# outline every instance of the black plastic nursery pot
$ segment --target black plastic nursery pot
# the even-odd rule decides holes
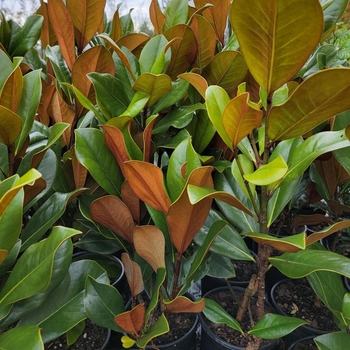
[[[201,290],[203,295],[212,290],[216,288],[222,287],[226,287],[228,283],[233,286],[241,287],[244,288],[248,286],[252,273],[257,273],[257,266],[256,262],[249,260],[240,260],[242,261],[237,261],[233,262],[238,266],[235,267],[236,277],[226,279],[222,278],[218,278],[209,276],[205,276],[201,281]],[[255,253],[251,251],[251,254],[256,257]]]
[[[162,350],[196,350],[197,338],[197,330],[199,319],[197,315],[194,323],[190,330],[182,337],[174,341],[167,344],[158,345],[155,345],[156,349]],[[148,345],[147,344],[146,349],[153,350],[155,349],[152,345]],[[135,348],[133,348],[133,350],[138,350]]]
[[[197,350],[197,333],[199,321],[199,317],[197,313],[194,317],[194,321],[192,325],[188,331],[182,336],[175,340],[168,343],[160,344],[157,342],[157,338],[155,338],[155,347],[151,345],[152,344],[147,345],[145,349],[154,350],[155,348],[161,350]],[[113,332],[112,337],[113,340],[108,348],[109,349],[118,350],[122,350],[121,340],[122,334],[116,333]],[[196,300],[189,292],[184,295],[192,300]],[[130,309],[131,301],[130,299],[126,305],[126,309]],[[137,350],[139,349],[134,347],[130,350]]]
[[[333,330],[325,330],[318,328],[313,327],[310,325],[302,325],[295,330],[291,333],[282,338],[287,346],[288,346],[297,340],[308,337],[314,337],[331,332]],[[284,279],[277,282],[272,288],[270,294],[270,300],[277,313],[284,315],[291,316],[284,312],[281,308],[276,301],[276,293],[279,286],[286,282],[291,281],[295,284],[297,280]],[[333,318],[331,315],[329,317]],[[297,303],[297,300],[294,301]]]
[[[317,349],[317,345],[313,342],[314,336],[309,336],[297,340],[292,343],[288,348],[288,350],[294,350],[311,349],[309,350]]]
[[[113,255],[106,255],[98,253],[86,252],[78,252],[73,255],[72,261],[76,261],[85,259],[96,261],[101,267],[105,269],[108,276],[112,285],[118,289],[123,286],[123,283],[125,283],[124,265],[120,259]]]
[[[66,340],[66,336],[65,334],[58,338],[45,344],[45,350],[58,349],[66,350],[71,349],[78,349],[91,350],[95,349],[104,350],[108,350],[111,339],[112,332],[111,329],[100,327],[95,325],[93,331],[88,331],[84,330],[76,342],[69,346],[67,345]],[[101,345],[101,334],[105,334],[104,340]],[[105,332],[100,333],[97,329],[103,330]]]
[[[201,333],[200,350],[241,350],[246,348],[244,347],[238,346],[234,344],[234,340],[231,344],[221,338],[211,330],[206,321],[206,319],[203,313],[199,314],[199,319],[201,327]],[[280,340],[274,340],[266,344],[261,346],[260,349],[263,350],[267,350],[280,349]],[[209,297],[213,293],[219,293],[223,291],[229,290],[228,287],[220,287],[212,290],[205,294],[204,297]],[[245,289],[233,285],[233,290],[238,293],[243,293]],[[266,301],[268,307],[272,309],[274,308]]]

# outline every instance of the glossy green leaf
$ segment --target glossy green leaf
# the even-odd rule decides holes
[[[78,129],[76,132],[76,154],[79,162],[88,169],[90,173],[96,181],[108,194],[120,196],[120,191],[123,180],[123,176],[115,158],[106,145],[102,131],[95,129]]]
[[[340,274],[350,278],[349,259],[339,254],[329,251],[322,251],[310,249],[305,250],[301,250],[295,253],[285,253],[280,256],[272,257],[269,259],[270,263],[288,277],[293,278],[301,278],[306,276],[311,273],[318,271],[328,271]]]
[[[27,185],[28,185],[32,186],[36,180],[40,178],[41,174],[35,169],[30,169],[26,174],[19,178],[16,176],[13,178],[15,179],[11,188],[1,197],[0,204],[0,218],[7,207],[8,208],[12,200],[20,190],[22,188]]]
[[[204,259],[215,239],[218,235],[226,226],[227,222],[223,220],[215,221],[208,231],[202,243],[203,243],[198,250],[192,263],[189,271],[183,284],[187,283],[191,283],[192,277],[202,263]],[[184,287],[184,292],[186,289]],[[181,295],[181,290],[180,293]]]
[[[169,113],[156,124],[153,130],[153,134],[158,134],[166,132],[170,127],[175,127],[173,128],[181,129],[187,126],[191,122],[193,115],[195,111],[201,109],[205,109],[204,104],[199,103],[188,106],[174,106]]]
[[[226,225],[220,232],[213,242],[210,247],[210,251],[219,255],[235,260],[254,260],[248,248],[241,235],[230,225]],[[223,219],[221,215],[217,212],[211,209],[205,223],[195,237],[194,242],[198,245],[202,246],[206,236],[212,226],[215,222]]]
[[[284,159],[280,156],[265,165],[260,166],[254,173],[244,175],[245,180],[259,186],[273,185],[275,183],[281,180],[288,170],[288,167]]]
[[[209,85],[217,85],[223,88],[229,95],[233,94],[238,86],[244,79],[247,73],[247,65],[245,60],[240,52],[236,51],[226,50],[228,51],[223,51],[215,55],[208,65],[204,68],[202,72],[202,76],[206,79]]]
[[[162,35],[157,35],[147,42],[140,55],[140,59],[139,60],[141,73],[150,72],[148,73],[158,74],[163,73],[166,67],[170,60],[171,53],[170,50],[165,51],[168,44],[168,40]],[[160,59],[160,61],[157,60]]]
[[[69,201],[81,192],[80,190],[78,190],[68,193],[60,193],[56,192],[46,200],[34,214],[29,221],[21,233],[22,244],[21,251],[23,251],[29,247],[32,244],[40,239],[52,226],[63,214]]]
[[[326,62],[325,62],[327,67],[331,67],[338,53],[338,49],[335,46],[331,45],[325,44],[318,47],[317,48],[309,58],[307,61],[298,73],[299,74],[296,75],[301,77],[305,80],[307,78],[311,75],[319,71],[319,67],[318,60],[320,56],[321,55],[326,57]],[[345,0],[340,0],[343,1]]]
[[[160,289],[162,286],[165,280],[166,274],[166,269],[162,267],[157,269],[156,278],[153,289],[153,293],[150,301],[146,311],[146,322],[156,307],[159,302]]]
[[[241,327],[238,322],[221,307],[221,306],[211,299],[205,298],[205,309],[203,310],[203,314],[204,314],[206,318],[213,322],[218,324],[222,323],[227,325],[232,328],[238,331],[242,334],[244,334],[244,333]]]
[[[121,81],[113,75],[93,72],[95,73],[89,73],[88,77],[91,81],[93,85],[95,90],[97,103],[99,108],[104,114],[107,120],[113,117],[121,115],[127,108],[130,102],[131,102],[126,91],[122,81]]]
[[[201,162],[197,154],[193,148],[190,138],[187,138],[176,147],[170,158],[168,166],[167,179],[167,184],[170,197],[172,201],[176,200],[179,197],[183,190],[189,175],[195,169],[201,166]]]
[[[224,216],[234,227],[238,228],[239,232],[259,232],[259,226],[255,214],[253,214],[254,210],[253,206],[248,197],[246,197],[233,177],[230,169],[226,169],[223,173],[217,173],[215,176],[215,188],[219,191],[224,191],[233,196],[237,198],[237,200],[241,202],[243,206],[249,210],[249,214],[239,208],[237,208],[229,203],[225,202],[221,200],[217,200],[217,204]],[[257,205],[259,203],[256,201]]]
[[[150,99],[151,96],[142,92],[136,92],[133,97],[128,107],[120,116],[124,116],[133,117],[137,116],[145,107]]]
[[[250,174],[254,172],[254,168],[253,164],[248,157],[244,154],[239,154],[238,156],[232,163],[231,170],[232,168],[232,174],[235,179],[238,183],[241,189],[245,194],[248,198],[249,197],[248,188],[247,190],[246,184],[240,170],[240,166],[242,168],[243,172],[243,174]],[[247,184],[249,185],[251,193],[255,193],[255,185],[252,183]],[[239,161],[239,166],[238,164]]]
[[[251,238],[259,244],[264,245],[268,245],[280,251],[285,252],[295,252],[306,248],[306,233],[304,232],[297,234],[291,235],[283,238],[279,238],[275,236],[265,234],[257,233],[253,233],[247,232],[249,233],[244,233],[244,235]]]
[[[267,224],[269,228],[277,218],[282,211],[291,200],[301,180],[301,175],[294,180],[286,185],[284,185],[284,179],[282,181],[274,192],[272,196],[268,202],[268,212],[267,216],[268,220]],[[304,141],[300,138],[297,138],[289,140],[285,140],[279,143],[274,150],[270,157],[270,161],[280,156],[289,164],[289,158],[293,152],[292,150],[298,147]]]
[[[195,120],[196,124],[194,126],[195,133],[191,136],[193,137],[192,141],[194,149],[200,154],[203,154],[204,151],[210,143],[216,133],[216,130],[209,117],[206,109],[201,109],[196,112],[195,116]]]
[[[221,138],[225,143],[228,147],[232,147],[232,143],[225,130],[223,124],[222,119],[222,115],[225,108],[228,103],[229,103],[230,99],[227,93],[224,89],[219,86],[214,85],[208,87],[205,94],[206,105],[209,117],[216,129]]]
[[[101,34],[97,36],[101,38],[102,38],[110,45],[113,50],[118,56],[119,58],[122,62],[124,66],[123,68],[126,68],[128,72],[131,76],[133,81],[135,81],[136,80],[135,73],[132,67],[127,55],[119,47],[108,35],[104,34]]]
[[[20,250],[21,242],[22,241],[18,240],[17,241],[10,251],[9,251],[4,260],[1,264],[0,267],[0,276],[2,276],[8,271],[9,271],[14,264],[17,259],[18,255]]]
[[[168,92],[172,90],[171,80],[168,75],[162,74],[157,75],[149,73],[142,73],[137,79],[133,87],[134,91],[140,92],[150,96],[150,97],[147,103],[147,107],[153,106],[157,102]]]
[[[45,290],[50,282],[52,271],[54,256],[58,249],[64,241],[81,232],[76,230],[62,227],[55,227],[48,238],[33,245],[22,254],[1,291],[0,296],[0,305],[6,305],[30,297]]]
[[[253,0],[234,0],[230,10],[230,17],[231,23],[250,71],[257,82],[268,93],[275,91],[295,75],[303,65],[320,40],[323,28],[323,12],[318,0],[311,0],[306,3],[302,0],[272,0],[267,6],[264,2],[258,4]],[[310,13],[314,14],[311,18]]]
[[[71,264],[67,274],[60,284],[52,291],[45,301],[37,310],[21,320],[21,324],[36,324],[43,329],[42,335],[44,342],[50,341],[60,336],[76,325],[87,317],[84,305],[85,284],[89,275],[101,283],[109,283],[109,279],[104,270],[95,262],[91,260],[81,260]],[[69,317],[64,316],[69,314]]]
[[[227,258],[224,257],[218,254],[211,254],[210,260],[209,265],[210,263],[209,269],[207,273],[207,277],[208,276],[216,278],[224,278],[222,279],[234,278],[236,275],[233,263],[232,263],[231,259]]]
[[[347,97],[350,92],[350,86],[349,82],[350,76],[350,68],[339,67],[321,71],[313,75],[300,84],[284,105],[273,107],[269,116],[268,135],[272,140],[282,140],[303,135],[315,127],[333,116],[350,109],[350,103]]]
[[[300,319],[276,314],[268,313],[263,316],[254,326],[248,333],[257,337],[267,339],[278,339],[290,333],[300,326],[307,324],[308,323]]]
[[[24,211],[28,210],[31,207],[48,193],[52,188],[55,178],[56,178],[58,165],[57,162],[57,158],[54,152],[49,148],[45,153],[43,158],[37,167],[38,172],[42,175],[42,179],[45,181],[46,187],[29,202],[27,202],[24,208]],[[28,193],[28,189],[26,189],[26,193]]]
[[[18,114],[22,120],[22,126],[21,133],[19,137],[16,142],[16,154],[22,148],[23,144],[29,133],[33,125],[34,120],[40,100],[42,89],[41,81],[40,70],[36,70],[28,73],[23,78],[23,89],[22,96],[18,110]]]
[[[114,319],[115,316],[125,311],[124,302],[123,298],[116,288],[107,284],[100,283],[90,276],[87,278],[84,300],[85,309],[89,319],[99,326],[111,329],[117,332],[121,332],[121,329],[115,324]]]
[[[325,37],[332,32],[332,30],[343,14],[347,6],[348,2],[348,0],[319,0],[321,5],[322,5],[324,17],[324,23],[323,36]]]
[[[44,350],[44,345],[41,336],[41,331],[39,327],[35,325],[29,325],[27,326],[15,327],[0,335],[0,348],[4,350],[18,349],[27,350]]]
[[[5,208],[0,220],[0,229],[2,233],[0,241],[0,247],[1,251],[0,258],[0,263],[2,264],[4,259],[8,256],[8,254],[16,243],[22,228],[23,210],[24,193],[21,189],[14,197],[9,205]]]
[[[343,349],[347,349],[350,339],[350,334],[349,334],[345,332],[332,332],[327,334],[326,334],[315,337],[314,340],[319,350],[332,350],[336,348]]]
[[[173,82],[172,83],[172,90],[163,96],[154,107],[154,109],[153,113],[155,114],[170,107],[174,105],[178,102],[184,97],[187,92],[189,84],[184,80],[180,79]]]
[[[346,294],[346,290],[344,286],[342,277],[338,274],[332,272],[326,271],[318,271],[307,276],[308,283],[309,283],[313,290],[322,301],[338,320],[339,322],[343,322],[342,310],[343,302],[344,295]]]
[[[0,106],[1,119],[0,122],[0,142],[8,146],[12,145],[20,134],[22,126],[22,121],[20,117],[9,109],[3,106]]]
[[[273,95],[272,102],[272,106],[280,105],[284,103],[287,99],[289,94],[289,90],[287,84],[284,84],[284,85],[275,91]]]
[[[350,142],[346,133],[348,129],[343,129],[343,130],[331,132],[324,132],[316,134],[308,138],[297,147],[292,150],[288,163],[288,170],[281,185],[287,186],[296,178],[304,173],[304,172],[312,162],[315,159],[322,154],[350,146]]]
[[[95,116],[100,123],[104,123],[108,120],[104,117],[104,115],[99,112],[91,101],[81,92],[74,86],[70,84],[66,83],[61,84],[65,86],[66,86],[72,90],[73,90],[75,95],[83,107],[93,112]]]
[[[3,68],[0,73],[0,90],[1,92],[6,81],[13,71],[13,64],[11,60],[10,60],[8,56],[5,52],[1,50],[0,53],[0,61]],[[1,22],[1,26],[3,26],[3,22]]]
[[[343,299],[342,306],[341,310],[346,322],[347,326],[349,326],[350,318],[350,294],[347,290],[347,293],[343,295]]]
[[[1,23],[0,30],[0,41],[5,48],[7,49],[9,45],[11,37],[11,29],[9,23],[10,22],[6,20],[5,15],[1,10],[0,15],[0,19]],[[3,51],[1,52],[5,54],[5,52]],[[1,87],[1,82],[0,85]]]
[[[188,8],[188,4],[187,0],[170,0],[167,5],[165,9],[165,18],[164,28],[163,26],[164,31],[177,24],[181,24],[186,23],[189,9]]]
[[[139,348],[144,348],[152,339],[161,335],[169,332],[170,328],[167,320],[164,314],[162,313],[157,320],[147,331],[136,343]]]
[[[66,62],[63,57],[59,46],[57,45],[52,47],[48,45],[45,50],[45,55],[49,60],[53,69],[56,78],[60,86],[71,102],[73,99],[73,95],[71,89],[67,86],[61,83],[67,83],[71,85],[72,81],[71,73],[68,67]]]
[[[36,45],[38,41],[40,36],[42,23],[43,21],[43,17],[39,15],[34,14],[26,18],[26,20],[22,28],[18,31],[12,34],[10,45],[8,51],[11,57],[20,56],[24,56],[27,51],[35,45]]]
[[[52,272],[50,277],[50,281],[46,289],[40,293],[36,294],[31,297],[21,300],[12,305],[11,311],[9,315],[3,322],[4,326],[10,325],[16,322],[24,316],[28,314],[39,307],[46,299],[51,292],[59,285],[67,273],[72,259],[73,246],[72,242],[69,238],[58,248],[54,256],[52,268]]]

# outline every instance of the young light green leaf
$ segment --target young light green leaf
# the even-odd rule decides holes
[[[223,125],[222,119],[222,115],[225,108],[228,103],[229,103],[230,99],[228,95],[224,89],[216,85],[212,85],[207,88],[205,95],[206,105],[209,117],[216,129],[218,133],[222,139],[229,148],[232,148],[232,144],[230,139],[227,134]]]
[[[261,186],[271,185],[279,181],[284,177],[288,170],[288,167],[284,159],[280,156],[275,159],[269,163],[260,167],[253,173],[249,174],[245,174],[244,177],[247,181],[256,185]]]

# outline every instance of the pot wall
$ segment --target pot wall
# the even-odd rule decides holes
[[[199,319],[201,326],[201,335],[200,350],[240,350],[245,348],[231,344],[227,342],[220,338],[213,332],[210,329],[205,321],[205,317],[203,313],[199,314]],[[266,350],[279,349],[279,343],[277,340],[259,348],[262,350]],[[228,287],[220,287],[210,291],[210,293],[217,291],[218,292],[224,290],[228,290]],[[234,286],[234,290],[238,292],[243,292],[245,289]],[[209,292],[204,295],[206,298]]]

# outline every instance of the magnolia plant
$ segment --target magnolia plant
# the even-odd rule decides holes
[[[211,0],[194,0],[194,8],[185,0],[170,0],[163,14],[157,1],[150,1],[150,18],[154,28],[154,37],[135,32],[130,15],[119,16],[118,8],[110,22],[103,21],[104,1],[97,2],[48,0],[38,11],[45,19],[41,39],[45,53],[44,62],[33,54],[26,59],[32,68],[42,68],[46,78],[38,118],[44,125],[68,123],[62,138],[66,152],[60,162],[59,179],[72,190],[88,188],[79,198],[79,219],[85,226],[83,241],[96,240],[95,250],[115,251],[121,248],[133,299],[145,289],[151,301],[148,306],[133,306],[125,312],[123,297],[116,290],[92,277],[88,279],[84,305],[90,318],[117,331],[129,333],[125,346],[144,346],[155,337],[169,330],[164,316],[153,329],[154,311],[159,307],[160,315],[192,305],[199,312],[204,306],[204,302],[194,303],[182,297],[192,282],[201,278],[209,269],[214,257],[210,251],[221,254],[214,244],[228,240],[232,249],[223,250],[223,257],[252,259],[247,248],[235,230],[257,241],[259,272],[252,280],[246,293],[257,292],[258,320],[253,320],[251,330],[242,330],[238,322],[209,300],[205,300],[204,313],[212,320],[227,323],[239,330],[250,342],[250,349],[259,348],[260,338],[278,338],[301,325],[302,321],[264,313],[265,275],[272,263],[289,277],[299,278],[318,270],[331,268],[338,273],[348,275],[345,259],[332,253],[311,249],[313,243],[343,227],[350,226],[348,221],[340,222],[308,237],[303,233],[283,238],[272,236],[270,228],[291,201],[304,173],[321,154],[333,152],[341,164],[345,156],[337,152],[350,146],[349,127],[335,128],[332,118],[344,120],[338,114],[349,109],[350,69],[338,66],[343,62],[330,63],[331,49],[317,47],[331,32],[346,6],[345,0],[331,1],[274,0],[267,4],[252,0]],[[314,128],[328,120],[332,120],[329,130],[321,131]],[[270,258],[271,246],[285,253],[279,257]],[[207,226],[199,240],[194,237],[203,224]],[[231,225],[224,225],[223,216]]]

